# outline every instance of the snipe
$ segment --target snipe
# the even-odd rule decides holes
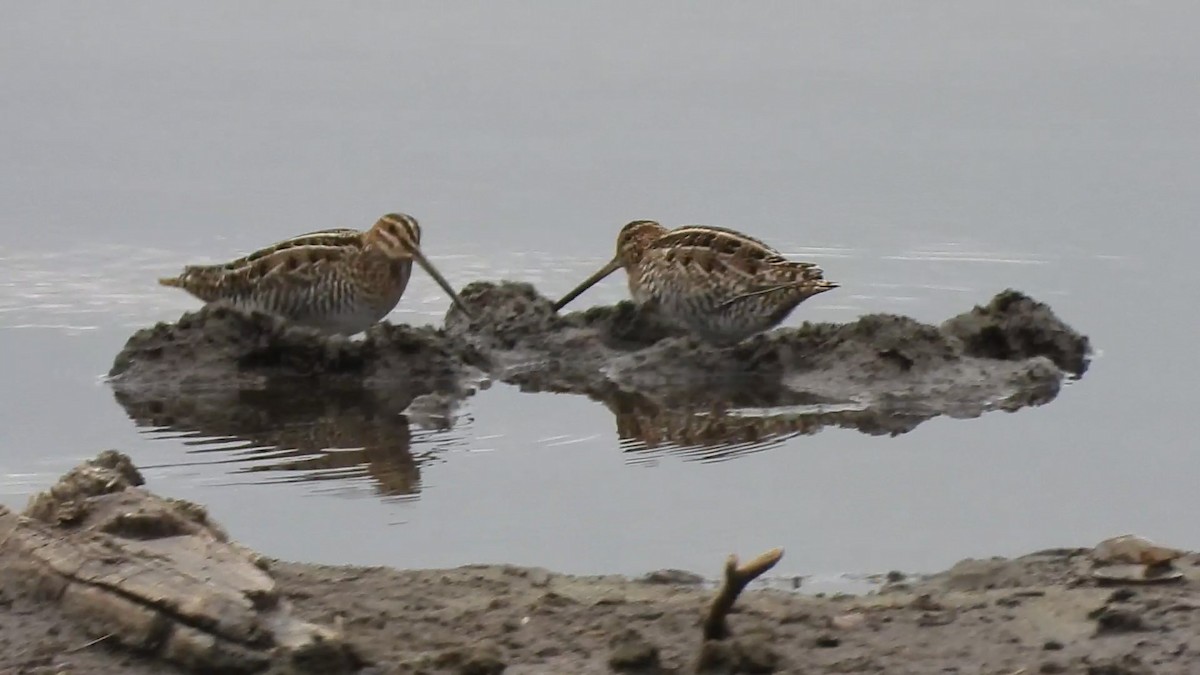
[[[618,269],[625,268],[632,297],[640,305],[652,307],[664,317],[711,343],[730,344],[778,325],[805,299],[839,286],[824,279],[822,269],[811,263],[791,261],[759,240],[733,230],[706,226],[684,226],[671,231],[654,221],[640,220],[627,224],[618,235],[616,257],[553,305],[556,311]]]
[[[222,303],[246,310],[257,310],[280,316],[290,321],[330,333],[350,335],[360,332],[382,319],[397,305],[408,283],[414,259],[469,317],[469,310],[440,273],[423,255],[420,248],[421,231],[416,219],[404,214],[388,214],[379,219],[369,230],[333,229],[298,235],[224,264],[187,266],[178,277],[159,279],[161,285],[180,288],[207,303]]]

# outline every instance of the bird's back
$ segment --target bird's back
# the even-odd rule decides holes
[[[639,302],[651,302],[667,315],[692,331],[713,342],[733,342],[779,324],[801,301],[837,286],[825,280],[821,268],[811,263],[789,260],[775,249],[757,239],[729,229],[705,226],[687,226],[673,230],[657,240],[646,250],[638,269],[630,275],[631,292]]]
[[[719,295],[732,296],[774,286],[795,284],[822,279],[823,271],[813,263],[787,260],[780,252],[757,239],[733,230],[708,226],[685,226],[672,231],[655,241],[645,253],[645,271],[672,285],[686,286],[696,290],[703,288]]]
[[[180,288],[206,302],[235,299],[252,293],[256,287],[272,285],[290,279],[298,283],[307,278],[319,276],[329,268],[344,264],[362,251],[361,232],[350,229],[333,229],[308,233],[287,239],[225,263],[186,266],[179,276],[158,280],[161,285]]]

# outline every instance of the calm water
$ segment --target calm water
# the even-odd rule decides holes
[[[556,3],[356,5],[353,9],[314,3],[5,3],[0,31],[0,355],[0,502],[17,507],[73,464],[109,446],[126,450],[160,492],[203,502],[241,540],[272,555],[318,561],[425,567],[503,560],[581,572],[640,572],[669,565],[714,573],[727,553],[785,546],[782,573],[813,575],[941,567],[968,555],[1013,554],[1133,531],[1177,546],[1200,547],[1193,515],[1200,509],[1196,358],[1200,181],[1200,5],[1191,2],[1109,3],[1071,3],[753,3]],[[469,399],[450,430],[424,429],[383,406],[348,399],[285,409],[247,396],[224,417],[188,407],[129,416],[100,378],[131,331],[198,306],[185,295],[153,283],[185,262],[216,261],[296,233],[327,227],[365,227],[392,209],[420,217],[430,255],[456,286],[477,278],[529,280],[556,296],[609,256],[618,227],[635,217],[739,227],[822,267],[844,287],[806,303],[791,320],[845,321],[881,310],[938,322],[1012,285],[1042,300],[1092,338],[1100,353],[1089,373],[1048,406],[968,420],[936,419],[893,439],[832,427],[747,448],[644,447],[621,439],[613,410],[580,396],[524,394],[499,383]],[[428,277],[418,274],[391,321],[436,322],[448,303]],[[583,297],[581,306],[623,298],[623,281],[615,276]]]

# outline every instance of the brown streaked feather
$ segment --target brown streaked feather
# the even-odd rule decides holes
[[[363,245],[362,238],[363,232],[351,229],[333,229],[313,232],[287,239],[226,263],[218,265],[224,269],[233,270],[275,254],[301,247],[317,247],[335,249],[342,249],[349,247],[361,250]]]
[[[266,281],[275,282],[288,279],[299,281],[316,278],[325,273],[327,261],[333,266],[362,252],[360,237],[354,238],[348,234],[360,234],[353,230],[345,230],[331,238],[328,231],[300,236],[260,250],[224,264],[187,266],[178,277],[158,280],[162,285],[181,288],[208,302],[233,294],[249,293],[257,284]],[[333,241],[341,241],[340,245],[334,246]]]
[[[654,242],[653,249],[647,254],[647,261],[657,259],[665,261],[667,266],[677,269],[681,274],[713,287],[724,287],[735,292],[752,292],[764,288],[793,285],[822,277],[823,271],[813,263],[792,261],[750,238],[737,237],[730,231],[693,231],[666,243],[670,246],[659,246],[669,235]]]
[[[652,249],[675,248],[700,248],[724,255],[742,255],[752,259],[758,259],[767,262],[787,262],[780,252],[757,239],[733,230],[719,227],[694,225],[677,228],[660,237],[651,244]]]

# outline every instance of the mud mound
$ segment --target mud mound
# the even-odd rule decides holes
[[[1077,377],[1081,376],[1087,370],[1090,347],[1088,338],[1079,334],[1057,318],[1048,306],[1011,289],[998,294],[987,306],[979,307],[944,322],[942,330],[960,339],[967,354],[986,358],[1009,360],[1039,356],[1047,356],[1061,369]]]
[[[321,391],[338,400],[358,400],[362,389],[402,410],[414,399],[425,402],[413,412],[421,419],[437,417],[450,424],[449,415],[428,413],[431,396],[454,402],[471,394],[481,373],[528,390],[584,394],[612,409],[621,435],[641,436],[649,447],[664,442],[703,445],[812,432],[832,424],[872,433],[903,433],[935,415],[970,417],[991,409],[1012,410],[1053,400],[1066,374],[1080,376],[1087,367],[1088,340],[1058,319],[1048,307],[1010,289],[989,302],[934,327],[897,314],[872,314],[846,324],[814,323],[771,331],[727,347],[712,346],[679,330],[653,312],[625,302],[560,316],[530,284],[475,282],[460,293],[475,315],[473,322],[452,305],[442,328],[379,324],[357,340],[291,327],[269,316],[210,307],[132,335],[110,372],[121,402],[136,420],[155,419],[154,410],[185,410],[199,394],[218,401],[199,414],[206,430],[245,437],[245,425],[221,416],[238,412],[248,388],[270,393],[265,399],[288,407],[301,390],[311,397]],[[739,406],[762,409],[753,417],[737,416]]]
[[[196,312],[183,315],[177,323],[161,323],[133,334],[117,356],[108,375],[116,386],[127,389],[254,388],[303,379],[376,386],[399,382],[411,387],[428,390],[448,387],[483,363],[480,354],[429,326],[414,328],[383,323],[370,329],[361,340],[326,335],[289,324],[263,313],[246,313],[219,306],[207,306]]]
[[[556,314],[549,299],[542,296],[530,284],[513,282],[475,282],[464,288],[460,295],[476,314],[475,321],[470,321],[453,306],[446,316],[446,330],[448,334],[464,341],[486,355],[497,378],[532,390],[571,393],[596,393],[608,391],[612,388],[603,373],[616,356],[652,347],[659,342],[671,338],[686,339],[682,332],[628,301],[609,307],[597,307],[563,316]]]
[[[1056,394],[1065,372],[1080,376],[1085,368],[1089,341],[1057,318],[1049,308],[1011,289],[1000,294],[985,308],[977,308],[935,327],[907,317],[883,314],[868,315],[848,324],[811,323],[761,334],[730,347],[717,347],[681,333],[656,315],[627,302],[559,317],[528,283],[474,283],[463,290],[462,297],[480,314],[473,324],[453,308],[446,318],[447,331],[487,355],[498,377],[529,389],[584,393],[607,399],[614,391],[634,392],[658,398],[698,391],[729,399],[747,391],[774,391],[781,400],[790,392],[802,392],[825,402],[904,403],[919,413],[976,414],[989,405],[1016,407],[1048,401]]]

